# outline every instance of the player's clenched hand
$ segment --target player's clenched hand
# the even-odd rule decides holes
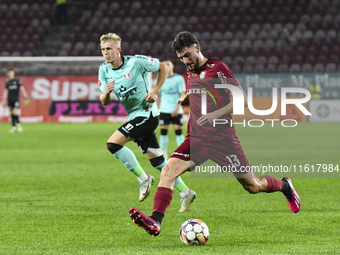
[[[202,126],[210,124],[218,117],[213,113],[210,113],[206,114],[202,116],[198,119],[196,123],[200,126]]]
[[[144,98],[144,100],[145,100],[150,103],[152,103],[156,102],[157,98],[158,98],[158,94],[152,91],[148,93],[147,93]]]
[[[181,104],[181,106],[189,106],[189,93],[187,93],[185,94],[179,98],[178,103],[179,104]]]
[[[107,83],[106,86],[105,92],[106,94],[110,94],[114,89],[114,85],[115,81],[111,81]]]
[[[173,118],[178,116],[178,110],[176,109],[171,113],[171,117],[173,117]]]

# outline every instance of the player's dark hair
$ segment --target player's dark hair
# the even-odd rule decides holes
[[[12,68],[8,68],[6,72],[14,71],[14,69]]]
[[[175,38],[172,44],[172,51],[175,53],[183,51],[184,48],[186,48],[190,47],[195,44],[199,44],[199,42],[195,35],[187,31],[181,31],[183,32],[178,33]]]

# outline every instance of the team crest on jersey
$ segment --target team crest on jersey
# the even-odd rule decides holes
[[[201,72],[200,77],[201,80],[204,79],[205,75],[206,75],[206,71],[202,71],[204,72]]]
[[[216,65],[214,64],[207,64],[207,67],[212,68]]]
[[[128,81],[129,79],[129,73],[125,73],[127,74],[124,74],[124,76]]]
[[[177,83],[178,82],[174,81],[171,83],[175,86]]]

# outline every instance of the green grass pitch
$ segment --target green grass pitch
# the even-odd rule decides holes
[[[138,203],[139,187],[136,178],[124,168],[122,164],[106,150],[106,140],[120,125],[109,123],[74,124],[23,124],[24,133],[9,134],[10,124],[1,123],[0,131],[0,254],[194,254],[338,254],[340,249],[339,227],[340,221],[340,181],[335,178],[307,178],[292,178],[296,189],[301,197],[302,209],[298,214],[292,214],[282,193],[250,195],[233,178],[191,178],[188,172],[182,176],[189,187],[196,191],[198,197],[187,213],[176,213],[180,206],[180,196],[175,192],[173,198],[163,222],[161,234],[157,237],[151,237],[142,229],[133,224],[128,214],[129,208],[133,206],[147,213],[151,213],[154,195],[159,179],[159,173],[155,170],[133,142],[127,144],[133,150],[144,169],[155,177],[156,181],[149,198],[142,203]],[[277,124],[273,129],[269,124],[259,128],[237,127],[238,137],[252,165],[268,164],[340,164],[339,124],[320,124],[302,123],[294,128],[284,128]],[[180,242],[179,229],[182,223],[189,218],[199,218],[206,222],[210,230],[210,238],[205,246],[186,246]],[[170,129],[170,152],[176,147],[173,129]]]

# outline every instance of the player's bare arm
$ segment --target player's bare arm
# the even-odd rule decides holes
[[[27,106],[30,102],[28,96],[28,95],[24,86],[22,86],[21,85],[20,90],[22,93],[24,97],[25,102],[24,100],[24,102]]]
[[[177,106],[171,114],[171,117],[177,117],[178,116],[178,112],[181,106],[180,104],[177,104]],[[180,98],[186,94],[183,92],[181,93],[180,94]]]
[[[161,96],[159,95],[157,98],[156,103],[159,110],[160,108]]]
[[[8,90],[7,87],[4,91],[3,96],[1,103],[2,106],[5,105],[6,100],[8,96]]]
[[[211,124],[214,120],[220,118],[221,116],[229,114],[233,112],[233,100],[231,92],[229,90],[228,94],[229,93],[231,97],[231,99],[230,103],[223,107],[213,112],[209,113],[206,114],[202,116],[197,120],[197,124],[200,126]],[[247,97],[244,91],[240,85],[239,88],[242,92],[244,96],[244,107],[248,106],[247,105]]]
[[[110,93],[113,91],[114,87],[114,82],[116,81],[111,81],[107,83],[105,91],[102,94],[101,92],[100,100],[103,105],[108,105],[111,101]]]
[[[145,100],[150,103],[156,102],[158,99],[159,93],[167,77],[169,70],[168,66],[162,63],[160,63],[159,69],[159,73],[157,79],[156,85],[154,89],[151,92],[147,93],[143,100]]]
[[[189,106],[189,93],[186,93],[184,94],[179,98],[178,103],[179,104],[182,106]]]

